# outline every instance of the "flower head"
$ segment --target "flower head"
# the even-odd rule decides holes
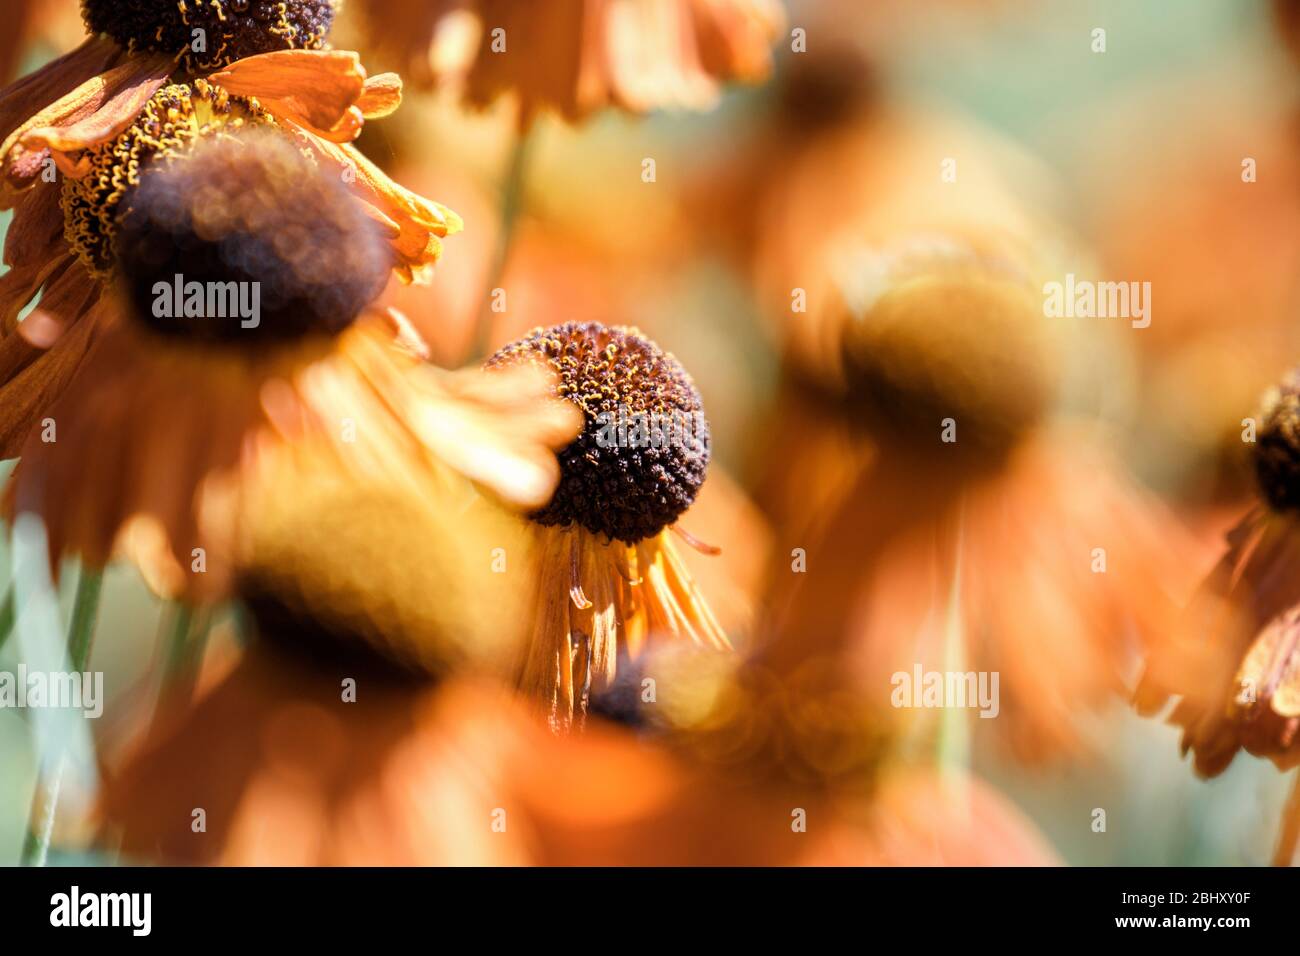
[[[107,35],[129,52],[144,51],[178,56],[189,70],[197,72],[217,68],[243,58],[277,50],[322,48],[332,25],[337,4],[332,0],[82,0],[83,19],[90,33]]]
[[[318,275],[295,292],[264,274],[268,294],[281,293],[279,321],[266,325],[263,336],[289,329],[292,295],[307,292],[308,311],[332,311],[335,328],[354,318],[371,280],[370,234],[379,233],[391,271],[404,283],[427,282],[441,254],[442,239],[462,227],[455,213],[394,183],[351,145],[366,119],[389,115],[401,101],[401,80],[392,74],[368,76],[355,53],[317,49],[280,49],[240,59],[204,77],[176,83],[173,55],[127,50],[102,34],[0,93],[0,207],[16,210],[5,240],[5,262],[11,267],[0,283],[0,458],[14,458],[34,427],[76,379],[93,338],[121,316],[121,296],[106,294],[119,266],[120,241],[132,199],[151,176],[169,176],[174,163],[188,162],[198,142],[233,137],[248,127],[273,128],[285,135],[330,185],[328,194],[337,200],[341,183],[356,213],[346,221],[357,228],[356,258],[327,256],[342,271],[323,283]],[[275,259],[295,265],[277,276],[298,280],[315,267],[292,250],[313,244],[295,236],[314,200],[300,195],[274,235]],[[329,201],[325,218],[339,225],[340,202]],[[39,308],[20,325],[17,317],[39,297]],[[250,196],[238,214],[258,217]],[[248,9],[259,18],[268,4],[256,3]],[[137,253],[149,242],[132,232]],[[202,177],[182,177],[202,191]],[[159,221],[148,225],[160,245]],[[211,322],[188,330],[212,332]]]
[[[1194,754],[1196,772],[1209,778],[1223,772],[1241,749],[1271,760],[1284,771],[1300,764],[1300,572],[1300,447],[1297,412],[1300,401],[1300,376],[1293,372],[1265,397],[1252,450],[1253,464],[1262,500],[1227,536],[1227,550],[1200,588],[1188,611],[1180,634],[1152,651],[1135,699],[1139,711],[1153,715],[1175,697],[1179,698],[1168,719],[1183,729],[1182,750]]]
[[[582,409],[584,430],[561,457],[562,479],[550,503],[530,517],[540,525],[580,525],[590,532],[631,545],[655,535],[674,522],[692,504],[704,479],[710,456],[710,437],[697,388],[679,362],[633,328],[571,323],[547,329],[538,329],[489,358],[488,367],[501,367],[524,360],[541,362],[558,374],[557,394]]]
[[[960,438],[943,450],[998,459],[1048,413],[1054,397],[1054,363],[1041,316],[1041,307],[1027,283],[977,259],[972,252],[957,245],[953,261],[924,254],[919,262],[899,262],[892,253],[873,250],[860,257],[847,257],[849,279],[839,284],[834,298],[844,310],[842,356],[847,401],[873,432],[896,447],[932,455],[939,423],[951,419],[961,431]]]
[[[157,158],[172,158],[187,152],[199,139],[221,134],[228,126],[232,132],[246,125],[275,125],[272,117],[254,101],[244,97],[235,97],[201,79],[193,85],[175,84],[163,88],[147,102],[134,122],[114,139],[86,150],[83,159],[85,171],[81,176],[63,179],[61,202],[65,220],[65,238],[87,270],[97,277],[107,276],[116,258],[116,237],[126,195],[138,188],[147,170],[151,175],[165,165],[151,162]]]
[[[224,124],[171,143],[135,167],[110,216],[116,259],[103,300],[126,300],[117,312],[100,314],[73,387],[48,404],[59,431],[55,443],[30,432],[5,502],[8,513],[35,512],[47,525],[52,560],[69,551],[98,567],[122,551],[137,562],[156,591],[197,601],[227,597],[240,526],[275,458],[310,446],[330,467],[369,479],[402,475],[410,487],[458,471],[522,510],[544,504],[559,474],[550,450],[573,436],[543,404],[536,416],[521,407],[550,384],[510,379],[510,396],[421,366],[422,343],[399,317],[368,311],[394,260],[387,235],[337,178],[293,138],[269,124]],[[188,87],[159,93],[162,102],[193,104]],[[138,134],[129,130],[105,152],[119,157]]]
[[[121,274],[132,313],[159,332],[243,344],[296,340],[311,334],[336,334],[351,324],[386,284],[392,263],[379,228],[352,200],[342,183],[314,174],[310,163],[290,140],[274,133],[263,133],[226,145],[222,140],[203,140],[189,151],[149,165],[125,200],[118,239]],[[187,284],[235,283],[258,290],[258,323],[188,315],[158,318],[156,306],[160,288],[169,294],[173,276],[182,275]]]
[[[1260,490],[1273,509],[1279,512],[1300,510],[1300,373],[1293,372],[1266,396],[1253,451],[1253,466]]]
[[[498,351],[486,364],[496,372],[519,365],[540,365],[556,372],[556,397],[582,410],[582,433],[560,453],[561,478],[552,501],[529,516],[536,531],[537,609],[520,676],[523,687],[541,700],[553,728],[562,729],[583,721],[595,697],[612,685],[620,669],[637,658],[649,640],[679,640],[702,649],[728,649],[729,642],[672,545],[667,531],[695,499],[707,466],[710,441],[698,393],[681,365],[635,329],[573,323],[535,331]]]

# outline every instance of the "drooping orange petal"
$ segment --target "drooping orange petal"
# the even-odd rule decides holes
[[[708,73],[722,79],[732,78],[745,82],[761,81],[770,73],[772,65],[771,47],[786,25],[784,13],[778,0],[696,0],[691,9],[701,64]]]
[[[352,146],[335,144],[303,131],[302,135],[321,161],[333,164],[341,177],[358,196],[381,214],[373,217],[382,224],[386,218],[396,229],[396,235],[390,234],[390,244],[398,260],[395,270],[404,283],[427,282],[441,253],[441,238],[459,231],[464,227],[458,215],[440,204],[420,196],[397,184]]]
[[[401,77],[395,73],[385,73],[366,79],[364,93],[357,104],[366,120],[385,117],[396,111],[401,104],[403,87]]]
[[[447,463],[518,510],[539,509],[550,500],[560,476],[555,453],[575,439],[581,427],[581,417],[570,403],[550,401],[555,384],[536,368],[520,368],[496,375],[473,370],[441,374],[430,368],[417,399],[402,411],[409,427]]]
[[[123,63],[105,73],[93,77],[22,123],[0,145],[0,162],[4,174],[0,181],[0,209],[12,208],[20,191],[35,182],[43,167],[43,158],[51,152],[56,163],[67,175],[77,175],[75,160],[67,154],[91,147],[114,137],[132,123],[147,100],[166,82],[174,64],[170,58],[155,55],[129,58]]]
[[[76,554],[92,566],[101,566],[120,550],[136,561],[147,581],[167,597],[182,593],[192,600],[225,594],[228,566],[200,526],[200,494],[239,461],[250,425],[260,420],[256,405],[259,371],[235,356],[215,356],[157,341],[131,323],[118,320],[110,297],[83,319],[48,354],[85,335],[93,339],[84,361],[76,370],[76,388],[67,390],[46,412],[57,426],[57,442],[46,443],[33,431],[21,447],[22,460],[6,488],[2,507],[7,517],[26,511],[38,513],[46,525],[52,566],[64,554]],[[192,564],[195,546],[206,550],[204,573]]]
[[[346,143],[356,138],[363,124],[363,110],[357,108],[366,90],[366,73],[357,53],[348,51],[306,50],[281,50],[245,58],[210,76],[210,80],[233,94],[257,98],[260,104],[278,118],[287,120],[331,142]]]
[[[90,38],[77,48],[0,91],[0,139],[6,139],[42,106],[60,99],[97,75],[109,69],[122,54],[119,48],[107,38]]]
[[[391,331],[396,347],[423,362],[430,361],[430,350],[427,343],[407,317],[397,309],[388,308],[386,309],[374,309],[370,314],[377,316],[380,323]]]
[[[139,81],[126,84],[106,96],[102,107],[85,118],[50,126],[32,129],[22,137],[22,142],[28,149],[47,148],[58,154],[82,150],[113,138],[133,122],[152,96],[165,82],[172,66],[170,61],[158,58],[154,69],[140,75],[129,70],[127,66],[121,68],[126,75],[136,77]]]
[[[484,108],[504,92],[518,95],[521,126],[527,126],[542,109],[556,109],[569,121],[578,122],[596,110],[612,105],[637,113],[660,108],[710,109],[723,83],[733,80],[748,82],[763,78],[771,68],[771,47],[782,29],[783,15],[778,0],[666,0],[654,3],[617,3],[606,0],[554,0],[549,4],[528,4],[505,0],[479,0],[468,18],[461,5],[445,1],[428,28],[413,18],[412,36],[433,35],[432,46],[442,55],[425,57],[444,84],[463,89],[469,102]],[[498,29],[509,37],[510,48],[503,52],[496,48]]]

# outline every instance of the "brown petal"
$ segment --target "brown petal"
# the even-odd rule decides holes
[[[60,201],[60,189],[56,184],[44,183],[26,193],[15,208],[15,213],[5,236],[3,262],[12,267],[45,261],[62,249],[64,225]]]
[[[16,333],[0,340],[0,365],[7,367],[4,384],[0,384],[0,460],[16,457],[41,418],[66,389],[88,352],[96,326],[107,308],[105,301],[93,299],[99,289],[87,278],[80,290],[86,297],[77,308],[70,333],[61,336],[50,349],[41,352]],[[18,368],[17,374],[9,374]]]
[[[91,306],[98,295],[99,286],[82,268],[68,257],[56,261],[44,285],[40,306],[11,332],[0,339],[0,387],[5,386],[37,356],[56,343],[64,331],[72,327]]]
[[[109,69],[121,55],[119,48],[108,39],[90,38],[77,48],[0,91],[0,138],[8,138],[13,131],[33,114],[33,104],[44,105],[58,100],[95,76]]]
[[[67,262],[68,255],[63,236],[63,216],[59,206],[60,191],[54,184],[43,184],[22,196],[5,238],[3,262],[11,268],[0,279],[0,336],[7,335],[16,325],[18,315],[45,281]]]
[[[42,287],[72,260],[70,255],[55,255],[44,261],[29,262],[13,267],[0,278],[0,336],[9,337],[18,326],[18,316]]]
[[[47,148],[55,153],[79,151],[114,138],[133,122],[150,99],[166,82],[172,66],[169,60],[156,59],[152,69],[123,67],[124,75],[131,77],[129,83],[111,92],[110,80],[106,77],[103,104],[97,111],[83,119],[32,129],[22,137],[22,144],[30,150]]]
[[[149,98],[164,85],[173,67],[172,59],[161,56],[133,57],[105,73],[93,77],[22,123],[0,145],[0,160],[4,174],[0,182],[0,208],[12,208],[19,192],[33,183],[41,168],[40,158],[44,149],[53,149],[55,160],[64,171],[75,175],[75,162],[65,153],[83,150],[113,137],[130,125]]]

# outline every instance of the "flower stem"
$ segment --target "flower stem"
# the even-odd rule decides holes
[[[65,755],[61,752],[57,759],[54,772],[44,781],[39,781],[32,816],[32,823],[25,838],[20,862],[22,866],[42,867],[46,865],[66,763]]]
[[[481,359],[487,355],[491,338],[493,314],[493,291],[499,287],[506,268],[518,218],[523,206],[531,134],[530,130],[516,127],[506,172],[502,185],[500,219],[496,250],[476,319],[470,354],[470,359]]]
[[[1289,798],[1283,812],[1282,825],[1278,842],[1272,862],[1274,866],[1293,866],[1297,845],[1300,841],[1300,773],[1297,773]]]
[[[79,576],[68,636],[68,653],[74,671],[84,671],[89,659],[102,591],[102,570],[82,568]]]
[[[163,666],[162,684],[155,713],[155,720],[171,706],[188,703],[192,698],[194,688],[201,665],[210,629],[211,616],[209,611],[198,612],[186,605],[175,603]]]
[[[184,669],[187,657],[187,649],[191,628],[195,617],[193,609],[186,605],[176,603],[173,610],[172,624],[164,664],[164,682],[169,683]]]
[[[5,587],[4,597],[0,602],[0,649],[2,649],[13,632],[16,619],[14,592],[13,585]]]
[[[45,866],[67,763],[66,749],[61,746],[54,760],[54,770],[43,780],[38,780],[36,800],[32,815],[32,822],[23,847],[21,863],[27,866]],[[85,672],[89,659],[102,590],[102,571],[83,567],[79,575],[67,640],[68,656],[73,672]]]

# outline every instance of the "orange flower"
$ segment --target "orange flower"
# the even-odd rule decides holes
[[[1087,748],[1090,715],[1122,700],[1141,644],[1170,632],[1184,591],[1182,534],[1177,524],[1110,453],[1104,428],[1062,414],[1062,383],[1083,379],[1075,354],[1104,363],[1109,332],[1043,318],[1043,283],[1071,270],[1050,253],[1071,247],[1053,221],[1008,188],[1007,169],[1015,170],[1024,195],[1037,195],[1038,166],[986,133],[879,104],[821,128],[767,185],[758,221],[782,224],[760,234],[755,262],[758,291],[782,350],[785,382],[768,440],[775,453],[759,499],[777,526],[779,556],[803,548],[807,569],[792,574],[789,558],[773,566],[775,627],[785,640],[760,653],[779,672],[789,671],[794,643],[814,641],[839,668],[833,687],[867,702],[879,727],[935,729],[925,711],[891,706],[892,675],[960,671],[997,672],[1001,704],[997,719],[973,721],[1029,761]],[[951,183],[933,171],[932,156],[962,155],[960,176]]]
[[[1300,476],[1295,468],[1300,452],[1300,380],[1294,373],[1268,395],[1252,451],[1262,500],[1227,536],[1228,549],[1201,587],[1178,638],[1153,651],[1135,699],[1140,712],[1156,714],[1174,697],[1180,698],[1168,719],[1183,728],[1182,750],[1193,752],[1196,772],[1205,777],[1218,776],[1241,749],[1269,759],[1282,771],[1300,766],[1300,527],[1295,510],[1300,503]]]
[[[874,705],[893,722],[916,712],[889,709],[892,675],[949,671],[997,673],[1001,684],[997,718],[987,723],[1025,760],[1039,761],[1086,743],[1086,715],[1121,697],[1138,640],[1156,641],[1170,630],[1181,589],[1176,525],[1104,450],[1099,431],[1054,420],[1052,412],[1060,357],[1045,334],[1034,284],[951,241],[917,260],[886,250],[839,261],[848,289],[837,306],[823,300],[821,312],[846,310],[848,324],[824,315],[815,320],[841,330],[837,352],[842,367],[840,392],[819,414],[847,421],[848,452],[838,452],[838,483],[822,488],[817,499],[787,502],[793,517],[786,522],[818,567],[804,576],[778,572],[777,589],[787,593],[786,625],[840,659],[848,686],[874,689]],[[801,470],[785,477],[794,490],[802,479],[820,485],[822,476]],[[805,417],[786,421],[782,433],[818,426]],[[1081,474],[1089,475],[1087,495],[1077,492]],[[862,299],[852,289],[875,289]]]
[[[1187,502],[1239,507],[1251,494],[1247,448],[1240,439],[1242,409],[1253,407],[1263,386],[1284,376],[1300,348],[1300,338],[1294,318],[1300,308],[1300,282],[1293,266],[1300,254],[1300,155],[1294,150],[1297,128],[1295,105],[1288,96],[1264,97],[1205,78],[1173,84],[1158,83],[1127,98],[1080,167],[1096,169],[1089,194],[1096,197],[1095,232],[1108,275],[1140,276],[1160,292],[1160,317],[1133,339],[1140,370],[1138,399],[1143,412],[1143,447],[1149,470]],[[1139,130],[1156,146],[1139,159],[1118,145]],[[1235,144],[1250,142],[1249,161]],[[1232,177],[1221,175],[1226,163],[1237,171]],[[1271,174],[1253,179],[1255,165]]]
[[[537,727],[503,689],[463,679],[430,685],[369,667],[339,667],[258,644],[188,712],[155,728],[104,781],[101,812],[105,839],[119,845],[126,860],[199,865],[520,865],[530,862],[525,820],[510,814],[505,832],[494,831],[492,823],[514,761],[538,741]],[[172,813],[186,801],[207,811],[206,831],[192,834],[189,823],[173,827]],[[339,687],[343,676],[357,680],[356,702],[342,702]]]
[[[367,0],[358,4],[372,42],[398,60],[418,78],[461,86],[468,101],[483,108],[505,92],[519,97],[521,123],[525,125],[540,111],[551,108],[573,122],[609,105],[639,113],[663,107],[708,108],[716,101],[721,83],[733,80],[752,83],[766,77],[771,68],[771,47],[785,20],[778,0],[557,0],[544,6],[500,0],[442,0],[414,3],[404,0]]]
[[[350,665],[337,666],[257,645],[180,719],[158,728],[119,765],[106,771],[101,815],[103,836],[133,862],[210,865],[575,865],[1049,866],[1060,860],[1024,815],[993,789],[975,779],[904,768],[889,769],[870,799],[847,801],[797,787],[753,786],[696,768],[661,748],[596,720],[583,735],[550,735],[519,702],[488,684],[463,679],[428,685]],[[340,676],[357,678],[357,702],[340,702]],[[192,808],[205,807],[207,828],[193,833]],[[807,814],[807,833],[792,828],[796,808]]]
[[[574,433],[546,405],[528,406],[550,386],[544,381],[493,383],[478,372],[451,378],[421,364],[422,344],[399,317],[365,314],[393,263],[388,234],[321,165],[313,166],[299,139],[231,123],[221,136],[199,137],[145,163],[114,233],[117,281],[82,322],[59,338],[56,350],[77,336],[94,340],[77,370],[77,381],[43,411],[45,423],[27,436],[7,497],[8,511],[40,514],[48,528],[52,559],[70,551],[99,566],[121,549],[132,555],[157,590],[197,601],[226,596],[245,496],[277,449],[304,442],[324,448],[332,467],[364,475],[436,475],[452,468],[480,482],[516,508],[533,508],[546,501],[559,474],[551,452]],[[98,194],[74,193],[74,201],[92,209]],[[171,87],[159,94],[184,100],[186,87]],[[22,323],[40,329],[51,321],[41,314]]]
[[[818,413],[783,420],[780,435],[820,429],[827,418],[846,423],[844,450],[822,450],[837,463],[836,478],[801,468],[786,473],[789,543],[807,548],[809,571],[803,576],[778,567],[775,580],[786,626],[842,662],[841,681],[871,693],[876,712],[894,721],[917,712],[889,709],[892,675],[971,670],[1000,675],[1000,705],[987,725],[1030,761],[1077,749],[1087,741],[1085,716],[1125,694],[1125,676],[1142,641],[1157,641],[1171,631],[1183,589],[1178,526],[1106,451],[1100,429],[1053,418],[1056,351],[1043,339],[1041,307],[1025,280],[974,260],[928,261],[914,274],[884,256],[860,261],[846,273],[878,290],[878,298],[848,299],[849,324],[840,343],[843,387]],[[801,481],[820,490],[797,499]],[[1080,475],[1088,475],[1086,494],[1079,492]]]
[[[94,334],[93,329],[117,308],[103,290],[112,265],[112,237],[123,193],[135,184],[136,166],[118,168],[117,161],[137,160],[221,130],[231,113],[240,122],[273,123],[294,136],[319,165],[343,180],[364,213],[381,226],[391,251],[393,269],[403,281],[427,281],[441,251],[441,238],[460,229],[460,220],[448,210],[393,183],[350,145],[366,119],[389,115],[400,104],[401,81],[392,74],[368,77],[355,53],[294,47],[321,45],[325,0],[276,5],[301,31],[274,22],[260,25],[276,32],[229,36],[207,23],[214,53],[197,60],[191,46],[159,48],[166,30],[146,28],[149,15],[165,20],[177,14],[161,5],[112,5],[86,0],[87,22],[113,36],[95,35],[77,49],[0,92],[0,209],[15,209],[3,256],[9,269],[0,282],[0,458],[12,458],[43,412],[71,381]],[[73,218],[78,205],[69,194],[103,191],[99,223]],[[17,322],[24,308],[40,296],[39,321]],[[177,73],[193,83],[169,94],[163,89]],[[113,155],[135,126],[130,155]],[[203,18],[219,14],[218,3],[195,14]],[[203,79],[185,70],[212,70]],[[95,18],[121,16],[106,26]]]

